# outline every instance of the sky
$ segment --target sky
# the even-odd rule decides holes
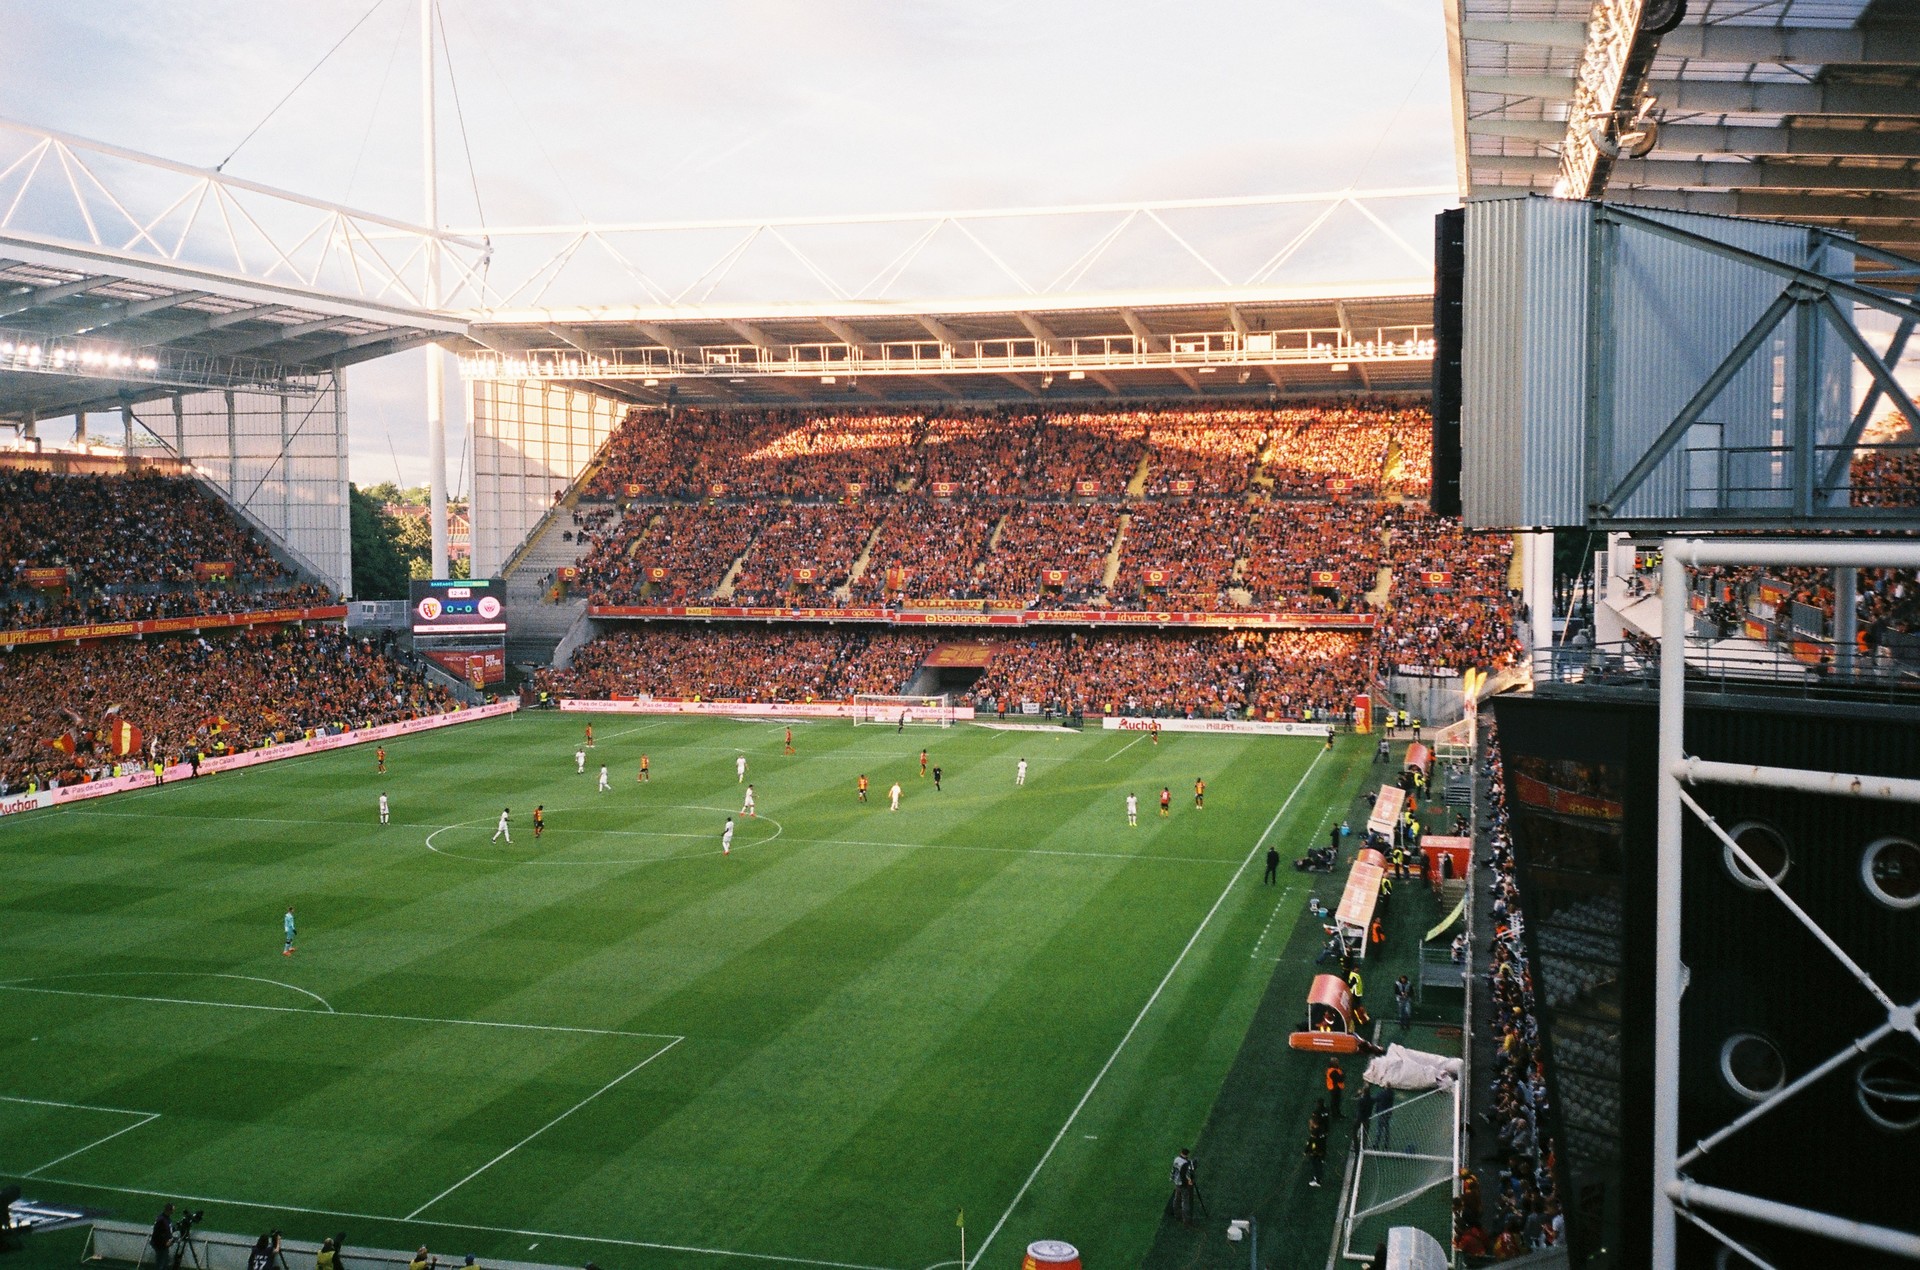
[[[445,53],[438,70],[441,221],[450,225],[508,225],[1004,207],[1450,184],[1454,177],[1441,8],[1437,0],[1193,0],[1185,4],[1123,0],[722,0],[669,4],[640,0],[441,0]],[[0,114],[338,202],[418,222],[423,213],[418,0],[89,0],[0,0]],[[351,476],[358,482],[425,479],[424,352],[349,371]],[[456,378],[449,449],[452,486],[466,446]]]

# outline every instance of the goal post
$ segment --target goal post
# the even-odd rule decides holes
[[[872,694],[856,694],[854,725],[925,726],[951,727],[954,721],[955,709],[949,694],[907,696]]]

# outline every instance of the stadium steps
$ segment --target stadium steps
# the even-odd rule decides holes
[[[1145,494],[1150,472],[1149,453],[1143,453],[1135,470],[1124,489],[1125,494],[1130,497],[1139,497]]]
[[[732,598],[736,581],[757,542],[757,536],[755,542],[733,560],[714,589],[712,595],[715,600],[724,602]]]
[[[549,665],[561,641],[585,612],[585,598],[550,602],[548,596],[557,569],[576,564],[585,550],[579,541],[564,541],[556,518],[550,518],[536,537],[517,556],[505,578],[508,631],[505,650],[510,663]],[[618,530],[620,517],[608,525],[608,534]]]
[[[1363,593],[1363,599],[1371,607],[1378,609],[1385,608],[1391,595],[1393,586],[1393,571],[1391,566],[1383,565],[1378,568],[1373,588]]]
[[[847,582],[833,592],[837,599],[845,600],[851,597],[853,586],[861,580],[870,564],[873,552],[885,527],[885,517],[875,526],[865,543],[861,552],[850,568]]]
[[[1118,527],[1104,566],[1100,585],[1102,590],[1110,590],[1119,574],[1126,535],[1131,521],[1131,513],[1123,513],[1118,519]]]

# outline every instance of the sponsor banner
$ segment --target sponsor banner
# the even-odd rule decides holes
[[[1148,586],[1163,586],[1167,583],[1169,572],[1166,568],[1148,568],[1143,571],[1144,580]]]
[[[1373,631],[1376,623],[1373,614],[1224,612],[1004,609],[974,601],[945,602],[935,607],[930,601],[909,601],[905,607],[922,611],[892,611],[879,606],[827,607],[745,607],[673,605],[589,606],[588,616],[597,619],[728,619],[786,621],[878,622],[902,625],[1086,626],[1091,625],[1194,627],[1220,629],[1327,630]],[[1424,673],[1419,668],[1408,667],[1403,673]]]
[[[1102,719],[1102,730],[1141,732],[1150,732],[1156,723],[1162,732],[1185,732],[1239,735],[1291,736],[1311,736],[1325,739],[1328,723],[1279,722],[1173,718],[1163,719],[1110,715]]]
[[[953,497],[957,491],[957,483],[950,481],[933,481],[930,486],[930,491],[934,497],[943,498]]]
[[[874,707],[850,702],[768,703],[745,701],[690,701],[659,699],[621,699],[609,700],[562,698],[558,704],[561,711],[606,714],[755,716],[850,719],[872,714]],[[953,718],[959,722],[974,718],[973,707],[957,706],[951,708]],[[924,707],[889,707],[889,720],[901,709],[905,709],[911,718]],[[943,712],[929,709],[926,716],[933,717]]]
[[[970,599],[939,597],[926,597],[924,598],[902,599],[902,606],[911,609],[977,612],[985,612],[986,602],[981,599]]]
[[[819,572],[815,566],[797,566],[792,569],[792,575],[795,582],[804,585],[809,585],[815,582]]]
[[[518,709],[518,700],[433,716],[204,759],[199,770],[204,774],[238,769],[287,758],[469,722],[510,713]],[[156,783],[151,767],[131,774],[87,782],[29,795],[0,797],[0,816],[150,787]],[[192,772],[188,764],[175,764],[165,769],[166,783],[188,778]]]
[[[436,650],[427,652],[426,656],[458,678],[478,689],[488,684],[502,682],[506,679],[504,649],[490,649],[476,652]]]
[[[235,564],[230,561],[199,561],[194,564],[194,574],[196,581],[231,581],[235,573]]]
[[[1310,585],[1318,587],[1336,587],[1338,583],[1338,575],[1336,571],[1322,570],[1316,570],[1310,572]]]
[[[1514,774],[1514,789],[1520,802],[1560,814],[1585,818],[1615,821],[1623,819],[1623,806],[1621,802],[1562,789],[1530,777]]]
[[[1083,479],[1075,481],[1074,490],[1077,496],[1088,497],[1097,496],[1100,492],[1100,481],[1092,479]]]
[[[343,604],[296,609],[266,610],[236,614],[203,615],[132,622],[107,623],[31,629],[14,631],[0,631],[0,646],[30,646],[68,641],[106,638],[306,621],[332,621],[345,619],[347,609]]]
[[[1784,586],[1776,583],[1763,581],[1758,586],[1758,597],[1761,602],[1776,607],[1784,603],[1787,597],[1787,592]]]
[[[1171,482],[1171,492],[1177,496],[1184,496],[1194,494],[1196,487],[1196,482],[1191,479],[1177,479]]]
[[[976,643],[949,643],[937,646],[922,663],[924,667],[945,668],[987,668],[991,663],[995,650],[991,645]]]
[[[1768,627],[1764,624],[1751,618],[1745,618],[1742,624],[1743,634],[1752,639],[1764,642],[1768,637]]]
[[[69,571],[66,567],[34,567],[20,570],[18,575],[22,584],[28,588],[39,589],[56,589],[63,588],[68,585]]]

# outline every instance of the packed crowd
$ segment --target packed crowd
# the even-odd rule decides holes
[[[116,764],[184,763],[195,753],[210,755],[301,738],[311,729],[365,727],[452,709],[453,700],[417,673],[333,626],[315,626],[208,638],[198,636],[102,641],[78,647],[38,648],[0,656],[0,791],[68,784],[109,774]],[[142,733],[138,752],[116,757],[111,748],[112,725],[122,720]]]
[[[742,625],[699,626],[644,625],[624,627],[593,640],[574,653],[571,669],[543,671],[537,686],[557,696],[602,698],[647,696],[665,699],[776,702],[840,700],[862,692],[896,693],[936,643],[932,637],[843,627]]]
[[[747,551],[766,516],[753,504],[729,504],[710,507],[676,504],[656,510],[642,506],[628,513],[613,532],[581,559],[578,581],[594,605],[701,602],[710,596],[738,557]]]
[[[1019,713],[1027,706],[1058,714],[1132,713],[1177,717],[1234,717],[1300,721],[1349,719],[1355,694],[1366,691],[1372,667],[1370,639],[1362,634],[1301,631],[1097,632],[1045,630],[989,641],[991,663],[964,698],[982,712]],[[599,698],[648,696],[681,699],[793,702],[846,700],[858,694],[901,694],[942,638],[938,633],[806,624],[744,624],[623,626],[600,636],[576,652],[570,670],[544,672],[539,687],[556,695]]]
[[[1245,504],[1223,499],[1196,499],[1182,503],[1137,503],[1132,506],[1123,537],[1119,571],[1109,595],[1110,607],[1176,610],[1210,610],[1223,607],[1233,580],[1234,561],[1243,553],[1246,522]]]
[[[1364,595],[1375,588],[1383,556],[1381,540],[1382,514],[1378,504],[1362,501],[1312,502],[1301,500],[1276,500],[1262,505],[1258,520],[1247,536],[1242,582],[1256,602],[1290,611],[1364,612]]]
[[[18,469],[0,469],[0,630],[97,622],[127,621],[325,604],[332,598],[321,588],[301,584],[229,510],[185,477],[61,475]],[[35,570],[65,570],[53,577]]]
[[[976,595],[975,574],[1000,515],[998,508],[972,501],[909,497],[896,503],[885,521],[866,568],[851,591],[858,602],[877,603],[897,595],[925,598],[968,598]]]
[[[757,605],[804,602],[810,604],[831,603],[831,591],[844,586],[883,513],[871,504],[846,505],[794,503],[779,510],[767,520],[734,581],[730,598],[734,604]]]
[[[1491,849],[1492,943],[1487,975],[1493,1006],[1487,1025],[1493,1045],[1489,1128],[1500,1149],[1491,1202],[1484,1201],[1479,1180],[1469,1174],[1455,1203],[1454,1248],[1468,1257],[1504,1260],[1564,1242],[1564,1224],[1557,1187],[1555,1144],[1544,1128],[1551,1107],[1540,1043],[1533,974],[1520,936],[1521,916],[1502,761],[1492,721],[1482,725],[1489,742],[1483,768],[1490,790],[1488,845]]]

